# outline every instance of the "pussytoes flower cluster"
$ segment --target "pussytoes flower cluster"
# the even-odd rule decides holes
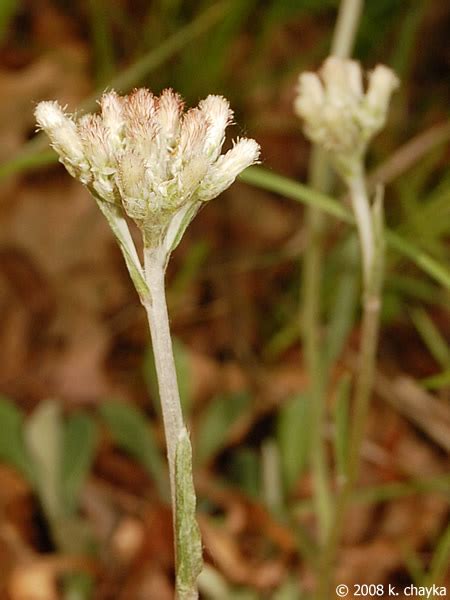
[[[352,167],[361,161],[368,143],[384,126],[392,93],[399,86],[399,81],[394,72],[385,66],[379,64],[368,76],[367,92],[363,86],[363,75],[360,64],[356,61],[330,56],[324,63],[319,73],[305,72],[299,76],[297,92],[294,107],[296,112],[304,121],[305,134],[314,142],[320,145],[329,152],[338,169],[345,176]]]
[[[126,96],[120,96],[113,91],[104,94],[100,101],[100,114],[88,114],[77,119],[67,114],[57,102],[47,101],[38,104],[35,114],[39,127],[47,133],[55,150],[70,174],[85,184],[99,201],[111,203],[124,209],[143,231],[145,242],[149,246],[161,244],[172,221],[181,222],[186,214],[191,219],[201,204],[217,196],[231,185],[240,172],[258,160],[260,146],[252,139],[238,139],[227,153],[221,155],[226,127],[232,122],[233,114],[227,99],[212,94],[200,102],[198,106],[184,112],[184,103],[177,93],[167,88],[158,98],[144,87]]]

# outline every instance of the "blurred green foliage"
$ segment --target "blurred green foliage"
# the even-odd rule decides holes
[[[250,397],[245,393],[234,393],[213,397],[200,418],[197,433],[197,442],[195,448],[195,459],[202,463],[206,462],[212,458],[221,448],[226,441],[228,433],[239,417],[250,409]]]
[[[106,424],[115,443],[138,461],[156,481],[160,494],[167,499],[168,489],[166,479],[166,470],[159,451],[157,443],[145,415],[135,407],[126,403],[109,399],[100,406],[100,413]]]

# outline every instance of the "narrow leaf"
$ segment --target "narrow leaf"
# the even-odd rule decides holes
[[[422,378],[421,382],[426,388],[431,390],[444,388],[445,387],[450,386],[450,368],[445,371],[437,374],[423,379]]]
[[[450,365],[450,348],[447,342],[438,329],[430,317],[424,309],[417,307],[410,312],[410,316],[417,331],[433,357],[446,370]]]

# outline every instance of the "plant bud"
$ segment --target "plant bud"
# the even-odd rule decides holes
[[[304,120],[304,133],[315,143],[321,146],[329,152],[336,167],[345,178],[361,162],[370,139],[384,126],[392,93],[398,85],[398,78],[389,68],[380,65],[369,75],[367,93],[363,91],[361,66],[357,62],[330,56],[324,63],[318,74],[308,72],[300,74],[298,82],[298,94],[294,103],[295,112]]]
[[[98,200],[114,203],[125,211],[141,229],[147,246],[161,246],[174,218],[177,223],[183,214],[192,219],[201,202],[212,199],[231,185],[240,172],[259,159],[259,146],[254,140],[240,139],[226,155],[220,155],[225,135],[225,130],[232,120],[233,114],[225,97],[210,95],[184,114],[182,98],[170,89],[165,90],[158,99],[148,89],[139,89],[126,96],[120,97],[113,91],[104,94],[100,100],[101,114],[84,116],[76,122],[55,102],[41,102],[36,109],[36,117],[41,128],[47,132],[55,149],[71,174],[86,184]],[[170,236],[174,236],[173,227]]]

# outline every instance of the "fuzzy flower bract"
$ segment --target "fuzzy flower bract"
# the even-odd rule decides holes
[[[168,88],[158,98],[143,87],[126,96],[120,96],[113,91],[104,94],[100,101],[100,114],[88,114],[77,119],[70,115],[55,101],[45,101],[38,104],[35,113],[37,123],[48,135],[54,148],[70,174],[87,186],[98,201],[115,204],[134,220],[142,231],[146,246],[158,246],[165,242],[169,232],[171,237],[178,236],[177,229],[182,229],[181,234],[202,203],[214,198],[231,185],[239,173],[259,159],[259,146],[253,139],[238,139],[227,153],[221,155],[226,128],[232,121],[233,113],[226,98],[212,94],[184,113],[184,104],[180,96]]]

